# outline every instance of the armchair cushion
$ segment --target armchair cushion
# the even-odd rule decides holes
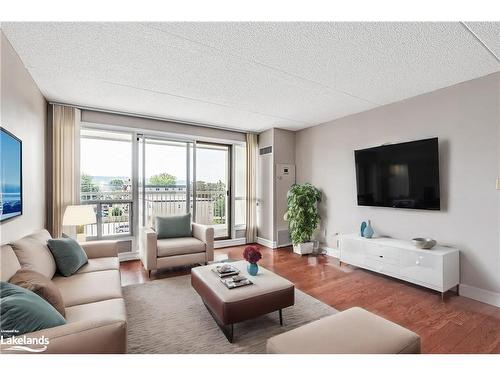
[[[180,238],[175,238],[161,239],[157,241],[157,247],[158,257],[165,257],[179,255],[198,253],[205,252],[206,248],[205,243],[193,237],[182,237]]]
[[[187,215],[165,216],[166,217],[157,216],[155,219],[155,228],[159,239],[171,238],[188,237],[192,237],[191,220],[191,214],[185,214]]]

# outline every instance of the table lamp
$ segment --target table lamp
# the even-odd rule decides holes
[[[84,225],[93,224],[97,222],[96,215],[94,211],[93,206],[89,205],[69,205],[64,212],[62,226],[76,226],[77,240],[78,241],[82,242],[86,240],[86,237],[84,233]]]

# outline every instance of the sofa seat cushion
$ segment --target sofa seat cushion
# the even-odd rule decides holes
[[[73,306],[66,309],[66,319],[68,323],[83,321],[90,321],[109,320],[126,321],[126,312],[125,303],[122,298],[117,298],[102,301]]]
[[[24,237],[10,244],[14,251],[22,267],[30,269],[40,273],[50,279],[54,276],[56,269],[56,263],[52,254],[47,245],[47,241],[52,238],[47,230],[41,230],[30,235]]]
[[[415,333],[392,322],[358,307],[354,307],[344,311],[310,323],[271,338],[267,342],[267,352],[275,354],[394,354],[407,353],[416,354],[420,353],[420,337]]]
[[[84,273],[100,271],[109,270],[119,270],[119,262],[118,257],[104,257],[102,258],[98,258],[88,259],[88,263],[82,267],[77,271],[77,274]]]
[[[120,282],[120,274],[118,270],[101,271],[75,274],[69,277],[56,276],[52,280],[60,290],[66,307],[95,302],[116,298],[121,298],[122,294]]]
[[[182,237],[178,238],[159,239],[157,242],[157,251],[158,257],[165,257],[178,255],[191,254],[205,252],[205,243],[193,237]]]

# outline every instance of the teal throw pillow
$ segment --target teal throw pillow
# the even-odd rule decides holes
[[[192,237],[191,222],[191,214],[187,214],[183,215],[160,217],[161,216],[156,217],[156,230],[158,239],[172,238],[185,237]]]
[[[62,238],[58,239],[48,239],[47,244],[53,256],[54,256],[58,271],[64,276],[70,276],[77,272],[82,266],[88,263],[88,259],[86,253],[78,243],[77,241],[71,238]]]
[[[66,322],[62,315],[48,302],[36,294],[27,289],[2,281],[0,284],[0,327],[1,335],[5,338],[24,334],[65,324]]]

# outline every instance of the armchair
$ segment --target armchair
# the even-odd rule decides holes
[[[180,266],[200,263],[205,265],[214,258],[213,252],[214,246],[214,229],[210,227],[192,222],[192,237],[183,237],[159,239],[154,228],[142,228],[140,235],[140,256],[144,267],[148,272],[149,278],[151,275],[151,271],[162,268]]]

